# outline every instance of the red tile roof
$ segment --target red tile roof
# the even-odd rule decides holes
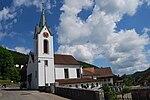
[[[67,65],[80,65],[80,63],[78,63],[76,59],[71,55],[64,55],[58,54],[54,54],[54,64]]]
[[[91,68],[83,68],[84,71],[94,73],[95,69],[94,67],[89,67]]]
[[[80,65],[80,63],[71,55],[64,55],[58,54],[54,54],[54,64],[63,65]],[[31,54],[32,61],[34,62],[34,54],[33,53],[29,53]]]
[[[112,71],[110,67],[106,68],[96,68],[92,67],[94,68],[83,68],[83,74],[81,75],[86,76],[97,76],[97,78],[111,77],[113,76],[113,75]]]
[[[113,76],[113,74],[111,68],[97,68],[96,67],[95,72],[98,76],[99,77],[109,77]]]
[[[65,84],[71,84],[82,83],[92,82],[96,82],[100,81],[95,79],[89,78],[75,78],[73,79],[57,79],[56,82],[58,82],[60,85]]]
[[[83,75],[86,76],[93,76],[93,72],[91,72],[87,70],[83,70]]]

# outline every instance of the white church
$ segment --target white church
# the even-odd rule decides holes
[[[91,82],[99,85],[102,83],[98,80],[90,78],[86,79],[85,77],[83,80],[82,75],[82,66],[78,62],[72,55],[68,55],[54,54],[53,47],[53,35],[51,31],[46,22],[46,19],[44,13],[44,9],[43,7],[39,25],[38,24],[35,26],[34,39],[34,52],[30,52],[29,54],[29,58],[27,68],[27,88],[30,89],[38,89],[42,88],[46,86],[50,86],[48,87],[54,86],[55,83],[63,84],[67,84],[70,88],[71,85],[75,87],[82,87],[84,83],[88,85],[87,83],[91,83]]]
[[[47,86],[49,86],[54,83],[56,79],[75,78],[80,78],[82,69],[81,65],[77,62],[73,56],[69,55],[65,55],[55,54],[54,56],[53,45],[53,35],[46,22],[46,19],[44,13],[44,9],[42,9],[42,12],[39,25],[37,25],[35,26],[34,39],[34,53],[30,52],[29,57],[27,69],[27,75],[28,79],[27,86],[28,88],[37,89],[40,87]],[[55,60],[55,64],[54,62]]]

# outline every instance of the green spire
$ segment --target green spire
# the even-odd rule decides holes
[[[42,11],[40,20],[39,27],[42,28],[46,23],[46,19],[44,13],[44,3],[42,3]]]

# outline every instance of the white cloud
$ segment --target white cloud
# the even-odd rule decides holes
[[[143,30],[144,34],[150,34],[149,31],[150,33],[150,28],[148,28],[144,27]]]
[[[51,12],[51,8],[56,6],[56,0],[13,0],[13,2],[10,7],[3,7],[2,11],[1,9],[0,12],[0,30],[6,30],[6,31],[12,28],[15,23],[17,23],[17,19],[20,15],[22,13],[22,9],[19,9],[23,6],[28,7],[32,6],[36,6],[35,7],[40,9],[37,10],[42,10],[42,3],[46,4],[45,5],[45,9],[49,12]],[[1,27],[2,26],[4,27]]]
[[[85,21],[81,20],[81,18],[77,16],[82,10],[83,9],[88,9],[93,7],[94,2],[91,0],[82,0],[82,2],[79,0],[66,0],[61,8],[63,12],[60,17],[60,21],[61,21],[57,31],[58,31],[58,40],[61,45],[58,50],[57,52],[60,53],[65,53],[74,55],[78,60],[82,60],[84,61],[91,62],[101,57],[105,57],[109,62],[112,66],[114,70],[114,72],[119,73],[120,73],[127,69],[126,73],[129,73],[134,71],[144,69],[148,67],[145,55],[143,52],[144,48],[144,46],[148,44],[149,39],[147,35],[146,34],[140,35],[133,29],[131,30],[123,30],[119,32],[115,31],[117,21],[118,23],[124,14],[128,14],[131,16],[135,14],[137,9],[140,4],[141,6],[141,1],[137,0],[121,0],[123,1],[117,0],[96,0],[95,3],[92,13]]]
[[[17,12],[15,7],[11,6],[12,7],[3,7],[2,11],[1,9],[0,12],[0,30],[2,30],[5,31],[3,30],[7,31],[11,29],[14,23],[17,23],[17,18],[16,20],[17,14]]]
[[[116,14],[122,15],[126,13],[130,15],[134,15],[136,12],[136,10],[139,4],[140,5],[143,3],[139,0],[106,0],[108,1],[104,0],[96,0],[98,6],[101,10],[107,12],[105,13]]]
[[[13,51],[16,51],[23,54],[27,54],[32,50],[29,49],[24,48],[26,47],[16,47],[13,49],[11,49],[7,47],[6,48]]]
[[[28,54],[30,51],[30,49],[26,49],[23,47],[15,47],[15,51],[25,54]]]
[[[150,0],[142,0],[144,1],[148,4],[146,5],[150,5]]]
[[[15,23],[17,23],[17,19],[15,18],[16,19],[12,19],[12,21],[8,23],[3,26],[5,29],[6,30],[8,30],[12,28]]]
[[[13,19],[15,16],[16,18],[16,13],[10,8],[6,7],[2,7],[4,8],[0,11],[0,21],[4,20]]]
[[[112,68],[123,70],[130,69],[130,72],[133,72],[135,70],[140,70],[145,68],[140,66],[145,66],[147,62],[146,60],[146,56],[143,51],[144,50],[144,46],[147,45],[149,40],[147,35],[143,35],[139,36],[135,31],[133,28],[133,30],[121,31],[118,33],[114,33],[117,34],[113,37],[110,37],[109,42],[107,45],[106,49],[105,56],[114,67]]]
[[[27,6],[25,7],[33,6],[37,6],[35,7],[40,8],[41,11],[42,7],[42,3],[44,3],[45,7],[45,9],[49,10],[56,5],[56,0],[13,0],[13,2],[16,7],[21,6]]]
[[[62,54],[69,54],[74,55],[74,57],[83,61],[87,61],[91,63],[92,63],[92,62],[94,58],[94,51],[93,53],[94,49],[96,50],[97,49],[96,45],[92,44],[85,44],[83,45],[71,45],[73,46],[65,45],[61,45],[59,48],[58,52]],[[95,53],[96,55],[96,52]]]

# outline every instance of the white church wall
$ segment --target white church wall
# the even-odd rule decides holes
[[[33,85],[34,89],[38,89],[38,72],[37,63],[34,63],[34,69],[33,74],[33,78],[34,84],[33,82],[34,85],[34,87]]]
[[[56,64],[55,67],[55,78],[58,79],[64,79],[65,75],[64,77],[64,68],[59,68]],[[57,66],[57,67],[56,68],[56,66]]]
[[[76,69],[81,69],[80,65],[56,65],[55,63],[55,78],[58,79],[65,79],[65,74],[64,76],[65,72],[64,74],[64,69],[68,69],[69,74],[69,78],[77,78],[77,73]]]
[[[54,58],[53,49],[53,35],[52,37],[48,31],[47,27],[45,25],[44,27],[40,33],[39,35],[38,33],[38,57],[39,57],[43,58],[42,57],[46,58],[46,57],[50,58]],[[48,49],[48,54],[46,54],[45,55],[43,46],[44,40],[44,39],[48,40],[48,45],[49,51]],[[49,37],[45,38],[44,36],[43,38],[43,33],[45,32],[49,33]]]
[[[44,59],[42,62],[41,58],[38,64],[38,86],[45,86],[45,74],[44,63]]]
[[[40,86],[45,86],[45,83],[49,85],[50,83],[54,83],[55,82],[54,78],[54,74],[50,71],[54,71],[54,67],[50,67],[53,66],[54,66],[51,60],[48,60],[49,64],[48,62],[48,66],[45,66],[44,64],[44,60],[41,60],[40,58],[40,63],[38,65],[38,74],[39,72],[38,77],[39,77],[38,84]]]
[[[38,74],[39,72],[38,77],[38,85],[41,86],[45,86],[45,84],[46,84],[50,85],[48,84],[53,83],[55,82],[54,71],[54,61],[53,46],[53,36],[51,36],[46,26],[44,26],[44,27],[40,33],[39,35],[38,33]],[[47,40],[48,42],[48,53],[44,53],[44,40]],[[45,32],[49,33],[49,36],[47,38],[43,36],[43,33]],[[46,59],[48,62],[48,66],[46,66],[44,62]]]
[[[46,83],[55,83],[54,72],[54,67],[51,66],[54,66],[54,62],[53,59],[49,59],[48,62],[48,66],[46,68]]]
[[[35,89],[37,89],[38,88],[37,83],[37,77],[35,77],[36,75],[35,71],[36,73],[37,69],[37,66],[36,68],[35,63],[33,63],[32,59],[31,61],[31,57],[30,55],[27,69],[27,76],[31,74],[32,74],[31,81],[31,87],[30,88]],[[27,83],[27,88],[29,88],[29,84],[28,80]]]
[[[69,78],[77,78],[77,74],[76,69],[78,68],[74,67],[76,68],[69,68]]]

